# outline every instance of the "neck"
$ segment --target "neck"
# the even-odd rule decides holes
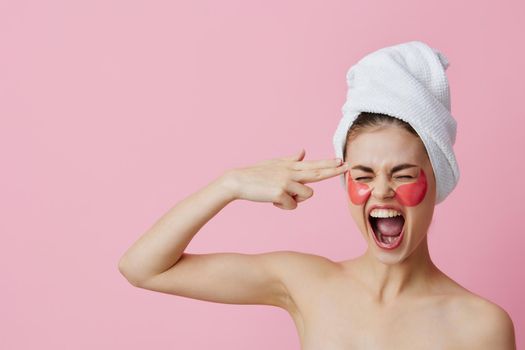
[[[388,264],[381,261],[374,254],[369,246],[365,254],[358,258],[359,272],[360,279],[364,281],[368,288],[371,292],[374,299],[379,303],[388,303],[399,299],[404,296],[419,294],[424,293],[435,279],[439,271],[430,258],[427,240],[427,235],[416,249],[405,260],[392,264]]]

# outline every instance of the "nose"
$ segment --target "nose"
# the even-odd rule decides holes
[[[381,176],[377,176],[376,180],[375,180],[373,185],[372,196],[378,200],[382,200],[392,198],[395,196],[395,192],[389,180],[383,175]]]

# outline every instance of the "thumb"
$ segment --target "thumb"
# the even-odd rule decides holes
[[[303,147],[300,152],[295,154],[291,156],[283,157],[282,157],[278,159],[286,160],[299,161],[303,160],[305,155],[305,151]]]

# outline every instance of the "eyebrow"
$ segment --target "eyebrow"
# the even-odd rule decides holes
[[[409,168],[417,167],[417,165],[406,163],[402,163],[404,164],[397,165],[393,167],[390,173],[391,174]],[[365,171],[363,172],[373,173],[373,169],[372,168],[361,165],[358,165],[354,166],[350,169],[355,169]]]

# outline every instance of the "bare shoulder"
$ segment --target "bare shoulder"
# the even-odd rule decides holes
[[[516,349],[515,338],[515,332],[513,322],[507,311],[493,302],[473,293],[469,292],[452,298],[450,304],[452,312],[453,323],[458,325],[458,335],[467,348],[514,350]]]

